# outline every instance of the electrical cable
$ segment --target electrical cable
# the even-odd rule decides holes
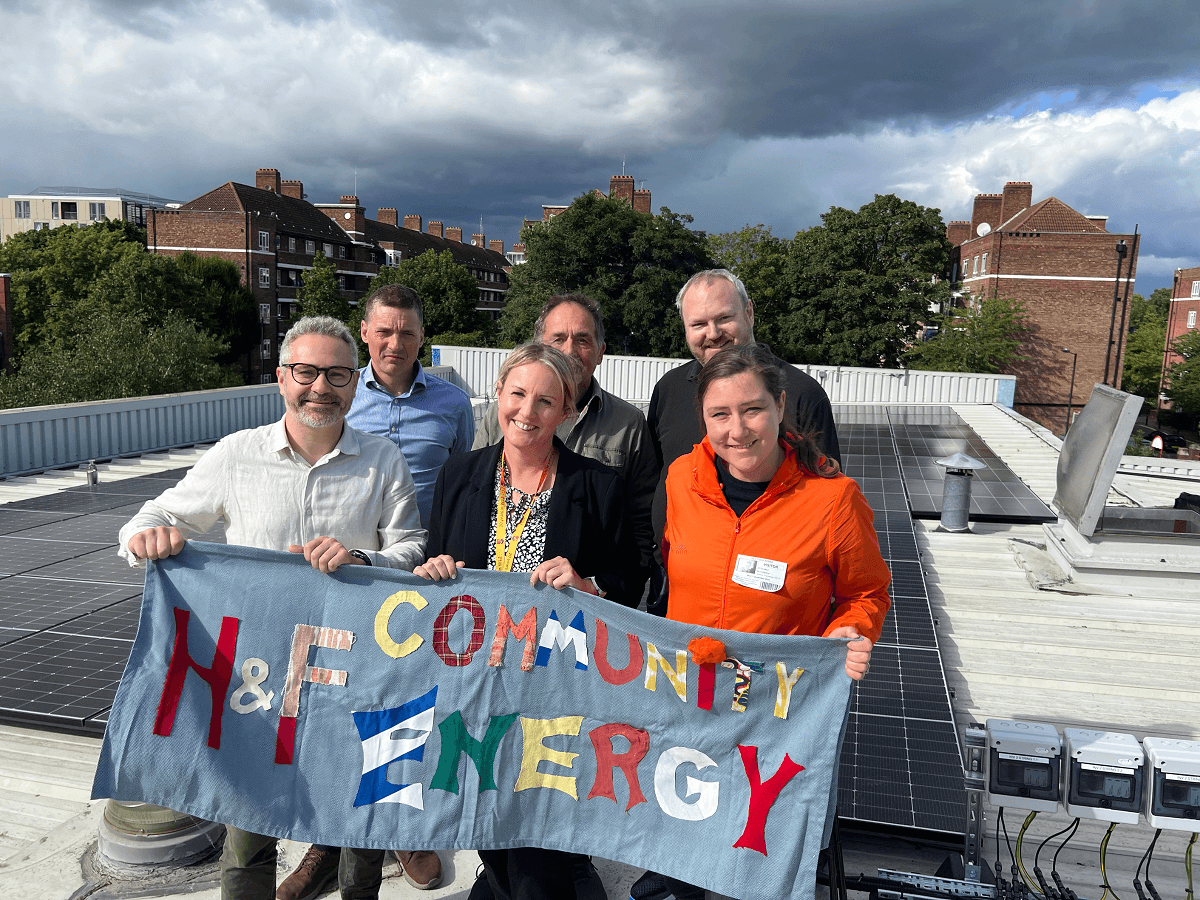
[[[1057,870],[1057,861],[1059,854],[1066,845],[1074,836],[1079,827],[1081,821],[1079,817],[1076,817],[1070,829],[1070,832],[1057,849],[1053,857],[1051,866],[1052,868],[1051,874],[1054,882],[1058,889],[1059,893],[1064,900],[1077,900],[1077,894],[1065,885]]]
[[[1027,871],[1023,865],[1022,850],[1023,839],[1025,834],[1037,815],[1037,810],[1030,812],[1024,821],[1017,838],[1016,846],[1015,861],[1021,875],[1025,882],[1034,893],[1037,893],[1037,887]]]
[[[1005,841],[1009,852],[1011,864],[1015,867],[1016,863],[1016,859],[1011,840],[1008,835],[1004,817],[1004,809],[1000,808],[999,822],[1004,833]]]
[[[1104,890],[1100,900],[1105,900],[1110,895],[1116,900],[1121,900],[1112,888],[1108,881],[1106,869],[1106,854],[1108,843],[1117,823],[1113,821],[1110,825],[1100,845],[1100,865]]]
[[[1185,897],[1189,900],[1194,900],[1193,883],[1193,847],[1196,842],[1199,833],[1193,833],[1187,847],[1185,855],[1185,868],[1187,879],[1187,887]]]
[[[1062,850],[1073,837],[1079,826],[1081,821],[1080,817],[1076,817],[1070,833],[1064,840],[1055,852],[1052,861],[1052,871],[1057,872],[1057,858]]]
[[[1142,867],[1144,863],[1146,867],[1146,887],[1152,898],[1157,897],[1157,893],[1150,879],[1150,865],[1154,849],[1157,841],[1162,833],[1162,828],[1156,830],[1147,850],[1140,861],[1135,874],[1134,885],[1140,897],[1142,897],[1140,878]]]
[[[1078,828],[1079,820],[1077,817],[1072,825],[1071,824],[1041,841],[1035,853],[1035,869],[1038,867],[1041,853],[1043,848],[1053,839],[1067,832]]]

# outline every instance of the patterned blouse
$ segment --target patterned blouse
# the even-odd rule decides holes
[[[544,553],[548,512],[552,489],[547,489],[538,494],[531,496],[513,488],[510,483],[506,488],[506,525],[505,544],[509,543],[530,502],[532,506],[529,517],[518,543],[511,572],[533,572],[544,560]],[[502,468],[506,467],[503,458],[497,468],[494,486],[494,496],[488,542],[488,570],[496,570],[497,509],[501,482]],[[506,481],[512,482],[510,476]]]

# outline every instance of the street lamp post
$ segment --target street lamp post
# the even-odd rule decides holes
[[[1071,416],[1073,405],[1073,390],[1075,378],[1077,361],[1077,353],[1069,349],[1064,347],[1061,352],[1067,353],[1071,353],[1073,359],[1069,393],[1066,426],[1064,430],[1064,438],[1069,429],[1071,422]]]

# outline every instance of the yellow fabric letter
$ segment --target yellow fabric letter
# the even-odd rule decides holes
[[[778,661],[776,665],[778,684],[777,695],[774,712],[774,716],[786,720],[789,711],[792,689],[805,670],[800,667],[789,673],[784,662]]]
[[[520,718],[524,740],[521,770],[513,792],[538,787],[559,790],[578,800],[575,776],[553,775],[538,771],[538,764],[543,760],[570,770],[578,753],[555,750],[545,746],[542,742],[545,738],[556,735],[578,736],[583,716],[569,716],[552,719],[542,719]]]
[[[676,651],[676,664],[673,669],[666,661],[658,649],[651,643],[647,642],[646,668],[644,685],[647,690],[655,691],[657,681],[657,669],[661,668],[680,699],[686,703],[687,697],[687,666],[688,656],[685,650]]]
[[[418,610],[423,609],[428,603],[417,591],[403,590],[393,594],[386,599],[375,617],[374,628],[376,642],[385,654],[393,658],[401,658],[415,651],[425,640],[414,633],[401,643],[396,643],[388,632],[388,625],[391,615],[401,603],[409,603]]]

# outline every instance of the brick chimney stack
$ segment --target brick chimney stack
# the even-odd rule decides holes
[[[282,183],[282,195],[297,199],[304,199],[303,188],[302,182],[298,180],[284,180]]]
[[[999,223],[995,223],[994,227],[997,227],[1010,219],[1018,213],[1032,205],[1032,186],[1030,182],[1007,182],[1004,187],[1002,197],[1002,206]]]
[[[1002,221],[1003,198],[1001,194],[978,194],[974,201],[972,219],[970,225],[971,237],[977,236],[979,224],[986,222],[993,231]]]
[[[504,244],[503,240],[494,239],[488,242],[488,249],[492,251],[504,254]]]
[[[610,186],[609,199],[618,200],[623,200],[632,205],[634,193],[634,180],[633,176],[625,175],[613,175],[610,180]]]
[[[436,236],[440,238],[444,237],[443,224],[441,221],[431,221],[428,226],[428,233]]]
[[[423,231],[423,220],[421,215],[409,215],[404,216],[404,229],[413,230],[419,232]]]
[[[255,184],[256,188],[269,191],[276,193],[281,193],[281,177],[279,171],[273,168],[260,168],[256,170],[256,177]]]
[[[951,245],[957,247],[967,240],[972,237],[970,223],[964,220],[958,220],[947,223],[946,230],[946,235],[947,239]]]
[[[476,247],[483,248],[487,246],[484,234],[477,233],[473,233],[471,237],[471,244]]]
[[[339,203],[343,205],[351,205],[358,206],[358,197],[353,195],[341,195]]]
[[[396,227],[398,223],[398,213],[396,208],[388,207],[383,208],[378,208],[377,215],[377,220],[381,223],[390,225]]]
[[[638,189],[633,191],[633,197],[632,204],[635,211],[646,214],[651,214],[651,191],[647,189]]]
[[[460,227],[453,226],[445,229],[445,236],[447,240],[455,241],[461,243],[462,241],[462,228]]]

